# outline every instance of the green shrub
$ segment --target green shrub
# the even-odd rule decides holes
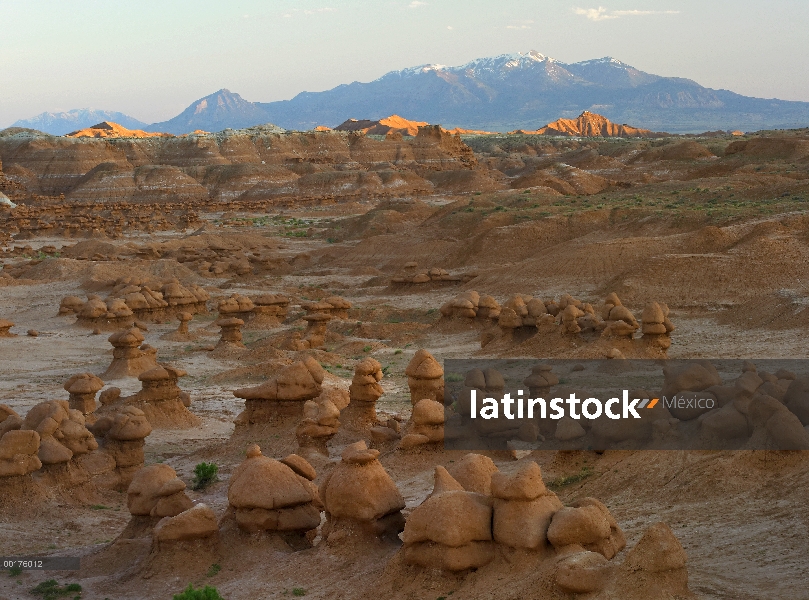
[[[75,583],[62,586],[54,579],[50,579],[40,583],[36,587],[31,590],[31,595],[40,596],[45,600],[56,600],[63,597],[70,596],[75,599],[79,599],[82,589],[80,585]]]
[[[217,481],[218,467],[215,463],[207,463],[204,462],[197,464],[194,470],[193,489],[195,490],[199,490],[203,489],[212,483]]]
[[[215,587],[208,586],[198,589],[194,589],[193,585],[189,584],[187,588],[180,594],[173,595],[173,600],[224,600]]]

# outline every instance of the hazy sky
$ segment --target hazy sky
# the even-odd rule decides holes
[[[301,91],[319,91],[354,81],[370,81],[392,70],[428,63],[458,65],[475,58],[532,49],[567,63],[610,55],[640,69],[658,75],[688,77],[708,87],[729,89],[746,95],[809,101],[809,0],[603,0],[600,4],[581,0],[65,0],[0,0],[0,128],[42,112],[88,107],[117,110],[150,123],[173,117],[195,100],[224,87],[254,102],[288,99]]]

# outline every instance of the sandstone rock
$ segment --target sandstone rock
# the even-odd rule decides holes
[[[163,464],[156,464],[140,469],[134,476],[127,490],[127,503],[130,513],[134,516],[174,516],[191,507],[193,502],[185,495],[185,483],[178,479],[173,467]]]
[[[318,526],[320,522],[320,512],[315,504],[317,500],[316,489],[310,483],[309,478],[300,475],[288,465],[264,456],[256,444],[247,449],[247,458],[233,473],[228,490],[228,502],[235,510],[236,522],[241,529],[251,532],[264,531],[279,531],[303,533]],[[307,469],[302,458],[291,459],[288,456],[285,460],[308,472],[313,470],[309,464]]]
[[[484,496],[459,489],[460,484],[451,482],[443,473],[436,476],[436,486],[431,495],[411,513],[407,520],[402,537],[404,544],[403,550],[405,562],[423,567],[457,571],[484,566],[494,558],[492,539],[492,510],[490,500]]]
[[[10,328],[14,326],[14,323],[8,320],[0,319],[0,338],[16,337],[16,334],[10,332]]]
[[[554,438],[560,441],[568,441],[579,438],[584,437],[586,432],[579,422],[569,417],[564,417],[557,422]]]
[[[643,571],[655,573],[683,569],[687,561],[687,555],[668,525],[659,521],[647,529],[637,544],[628,553],[624,562],[624,568],[630,571]]]
[[[239,426],[251,423],[270,422],[280,419],[293,419],[296,423],[303,415],[303,405],[307,401],[318,397],[322,391],[321,384],[325,376],[325,372],[318,362],[310,357],[286,367],[274,378],[256,387],[238,389],[233,392],[235,397],[246,399],[246,410],[235,420]]]
[[[104,382],[93,374],[89,373],[82,373],[72,376],[64,385],[64,389],[70,393],[69,403],[70,409],[76,409],[86,415],[95,411],[96,407],[96,402],[95,397],[96,393],[104,387]]]
[[[143,344],[145,338],[138,328],[134,327],[128,330],[112,334],[107,340],[113,345],[113,359],[109,367],[101,376],[106,380],[130,377],[136,377],[142,373],[157,366],[156,355],[156,350],[147,345]]]
[[[21,429],[36,431],[40,437],[40,443],[38,455],[43,464],[48,465],[68,462],[73,457],[88,453],[98,448],[98,444],[92,434],[85,426],[84,416],[78,411],[70,409],[67,401],[57,400],[38,404],[29,410],[23,422]]]
[[[570,554],[561,559],[556,567],[555,581],[562,590],[578,594],[583,594],[600,591],[606,587],[614,572],[613,566],[600,554],[593,552],[585,551]]]
[[[557,375],[553,373],[552,366],[545,364],[539,364],[532,368],[531,374],[522,382],[529,387],[530,398],[545,398],[549,392],[551,387],[559,384],[559,379]]]
[[[444,443],[444,407],[441,403],[428,399],[423,399],[414,405],[410,424],[400,446],[402,448],[413,448],[429,444],[437,445]]]
[[[548,539],[554,547],[559,548],[575,544],[581,546],[596,544],[602,540],[609,538],[611,532],[609,522],[598,507],[590,505],[586,505],[579,508],[565,507],[555,513],[548,530]]]
[[[203,503],[199,503],[174,516],[168,516],[160,520],[154,528],[154,538],[160,542],[175,541],[186,541],[195,539],[206,538],[219,532],[216,516],[212,509]]]
[[[405,370],[411,395],[411,402],[414,406],[421,400],[427,398],[443,404],[444,392],[443,368],[427,350],[421,349],[416,352]]]
[[[492,491],[492,474],[497,473],[497,467],[492,459],[481,454],[475,454],[469,453],[460,460],[449,467],[448,471],[457,482],[461,484],[466,491],[486,495],[490,495]]]
[[[40,441],[40,437],[37,431],[13,429],[9,429],[4,432],[0,429],[0,477],[20,476],[28,474],[41,468],[42,464],[38,456]],[[0,427],[9,420],[8,416],[4,421],[0,422]]]
[[[235,317],[219,318],[213,325],[220,326],[220,339],[217,344],[216,349],[244,349],[245,347],[242,341],[241,327],[245,324],[243,320]]]
[[[367,532],[380,536],[396,535],[402,529],[403,519],[400,512],[405,506],[405,502],[396,485],[377,459],[379,451],[368,449],[364,441],[347,446],[342,455],[342,460],[326,478],[320,487],[320,496],[324,505],[329,523],[324,537],[337,529],[352,528],[356,526]]]
[[[383,393],[383,389],[379,382],[383,379],[382,365],[373,358],[366,358],[356,365],[354,375],[349,390],[350,402],[344,411],[344,420],[348,428],[354,431],[364,431],[375,425],[377,420],[376,411],[376,403]]]

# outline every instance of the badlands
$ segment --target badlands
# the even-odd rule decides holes
[[[809,382],[799,374],[767,373],[755,359],[805,358],[809,318],[809,130],[674,137],[605,123],[586,113],[544,131],[466,136],[403,120],[365,121],[333,131],[283,132],[272,126],[179,136],[138,136],[107,123],[73,138],[20,129],[0,130],[0,192],[12,202],[0,210],[0,556],[81,557],[79,571],[1,571],[0,599],[31,598],[46,579],[80,586],[82,599],[167,599],[189,587],[215,587],[222,598],[569,599],[791,599],[807,597],[809,470],[806,451],[782,450],[774,437],[766,450],[713,451],[571,450],[444,450],[444,423],[453,410],[443,360],[456,358],[621,359],[750,359],[737,379],[712,383],[749,387],[749,412],[733,410],[743,428],[757,429],[760,412],[789,421],[799,445],[809,438]],[[566,372],[539,365],[525,383],[544,391],[564,383]],[[470,376],[471,387],[497,387],[497,372]]]

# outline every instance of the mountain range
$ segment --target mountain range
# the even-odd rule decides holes
[[[84,129],[105,121],[117,123],[129,129],[142,129],[148,124],[120,112],[88,109],[78,109],[62,112],[46,112],[29,119],[19,120],[12,125],[16,127],[33,129],[56,135],[63,135],[78,130]]]
[[[289,100],[265,103],[248,101],[224,88],[197,101],[179,115],[167,121],[146,126],[125,116],[114,118],[105,116],[94,121],[112,120],[129,128],[180,134],[198,130],[215,131],[227,128],[240,128],[270,122],[287,129],[306,130],[321,126],[334,127],[350,118],[376,120],[396,113],[412,120],[487,131],[534,130],[559,118],[575,118],[584,111],[598,112],[616,123],[627,123],[650,130],[684,133],[721,129],[750,130],[809,126],[809,103],[747,97],[729,91],[706,88],[689,79],[652,75],[610,57],[567,64],[534,51],[477,59],[461,66],[425,65],[387,73],[373,82],[344,84],[322,92],[302,92]],[[93,125],[76,123],[57,131],[43,115],[28,121],[18,121],[14,126],[29,127],[59,134]]]

